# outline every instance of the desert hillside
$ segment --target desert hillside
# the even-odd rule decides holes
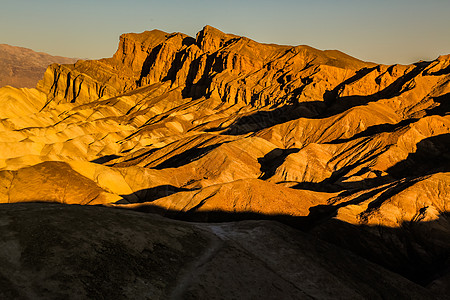
[[[355,255],[275,222],[261,221],[246,221],[237,223],[205,224],[180,222],[146,214],[88,206],[67,206],[34,203],[29,205],[19,204],[0,205],[0,213],[2,242],[15,247],[16,252],[2,252],[2,269],[0,281],[2,299],[222,299],[254,299],[262,296],[266,299],[370,299],[399,297],[413,299],[431,299],[433,294],[396,274],[390,272]]]
[[[55,63],[66,64],[75,63],[78,59],[58,56],[54,56],[41,52],[36,52],[30,49],[3,44],[0,44],[0,88],[8,85],[18,88],[34,88],[39,80],[41,79],[46,69],[50,64]]]
[[[28,215],[39,207],[16,204],[27,202],[50,202],[64,204],[103,205],[114,209],[65,208],[54,204],[42,205],[44,213],[60,209],[61,214],[100,214],[93,227],[106,228],[110,218],[149,218],[152,227],[163,221],[174,225],[163,242],[153,242],[160,247],[169,247],[171,255],[187,247],[199,248],[194,244],[221,239],[216,261],[199,269],[191,284],[176,289],[153,281],[155,296],[164,298],[168,290],[195,298],[220,295],[221,289],[214,290],[218,274],[208,272],[239,256],[246,271],[225,289],[236,290],[252,274],[264,274],[281,290],[307,293],[310,297],[327,298],[337,289],[341,298],[430,298],[448,295],[450,283],[450,54],[409,65],[383,65],[361,61],[336,50],[323,51],[307,46],[284,46],[260,43],[206,26],[195,37],[155,30],[121,35],[117,51],[112,58],[50,65],[35,89],[0,88],[0,203],[10,203],[4,208]],[[269,249],[263,255],[263,236],[268,236],[288,253],[284,265],[310,263],[312,269],[334,269],[306,286],[299,283],[298,271],[270,265]],[[324,278],[330,282],[343,282],[343,286],[324,289],[319,283]],[[375,278],[386,278],[384,286],[355,287],[373,282]],[[305,239],[320,240],[313,250],[302,247]],[[56,215],[48,226],[56,233],[61,222]],[[206,224],[157,219],[151,212],[177,220],[202,222]],[[255,220],[272,220],[215,225],[208,223]],[[20,278],[14,278],[11,293],[18,292]],[[120,254],[120,258],[141,265],[138,259]],[[194,252],[185,260],[194,261],[203,254]],[[130,254],[150,246],[142,244],[142,248],[125,250]],[[179,234],[186,243],[179,246],[175,240]],[[167,282],[176,282],[174,269]],[[138,235],[146,240],[143,224]],[[117,231],[134,232],[125,225]],[[338,249],[340,261],[330,248]],[[84,256],[85,264],[95,258]],[[111,249],[99,249],[114,255]],[[173,260],[173,269],[181,267]],[[335,275],[342,271],[353,275]],[[112,238],[105,232],[104,241]],[[28,293],[37,292],[26,286]],[[258,264],[251,263],[257,256]]]

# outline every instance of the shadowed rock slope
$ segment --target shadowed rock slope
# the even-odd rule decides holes
[[[277,223],[265,221],[251,221],[222,224],[197,224],[175,221],[149,214],[95,207],[34,203],[1,205],[0,216],[1,251],[0,296],[4,299],[108,299],[254,299],[262,296],[266,299],[384,299],[388,298],[421,299],[433,297],[427,290],[401,277],[348,252]]]
[[[224,221],[253,218],[276,219],[343,247],[440,293],[445,294],[445,283],[450,267],[450,223],[448,217],[450,206],[450,114],[450,56],[441,56],[433,61],[389,66],[363,62],[338,51],[322,51],[306,46],[283,46],[259,43],[206,26],[193,38],[180,33],[169,34],[157,30],[121,36],[118,50],[113,57],[95,61],[80,61],[71,65],[51,65],[35,89],[16,89],[9,87],[0,89],[0,201],[5,203],[39,201],[73,204],[98,204],[158,213],[176,218],[198,221]],[[354,239],[372,241],[363,243],[355,243]]]
[[[30,49],[3,44],[0,44],[0,88],[7,85],[19,88],[33,88],[42,77],[47,67],[51,64],[55,63],[66,64],[75,63],[77,59],[55,56],[40,52],[36,52]]]

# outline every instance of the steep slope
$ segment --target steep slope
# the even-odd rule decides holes
[[[0,88],[0,137],[0,176],[1,202],[41,201],[87,204],[98,204],[154,212],[180,219],[211,222],[253,218],[280,220],[352,251],[424,285],[437,282],[450,266],[449,178],[450,94],[450,55],[442,56],[433,61],[389,66],[363,62],[337,51],[322,51],[306,46],[283,46],[263,44],[206,26],[193,38],[180,33],[169,34],[157,30],[121,36],[118,50],[112,58],[95,61],[80,61],[72,65],[50,65],[36,89]]]
[[[34,88],[43,75],[46,69],[49,65],[54,63],[65,64],[75,63],[78,59],[55,56],[40,52],[36,52],[30,49],[3,44],[0,44],[0,87],[9,85],[18,88]]]

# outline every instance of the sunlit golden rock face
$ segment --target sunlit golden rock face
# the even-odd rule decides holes
[[[327,87],[331,87],[350,77],[360,68],[375,65],[357,60],[338,51],[320,51],[307,46],[284,46],[259,44],[247,38],[223,33],[213,27],[207,26],[198,33],[196,39],[180,33],[170,34],[155,30],[138,34],[125,34],[120,37],[119,48],[112,58],[95,61],[80,61],[74,65],[52,65],[47,71],[38,88],[58,100],[88,102],[103,97],[115,96],[138,87],[167,81],[171,88],[182,88],[183,95],[196,98],[215,96],[226,102],[234,104],[238,102],[261,106],[270,104],[289,103],[303,96],[303,101],[310,100],[316,94],[320,98]],[[308,93],[309,90],[315,90],[314,94]],[[321,88],[314,88],[320,82]],[[309,85],[306,92],[301,91]]]
[[[338,51],[322,51],[306,46],[283,46],[259,43],[206,26],[195,38],[179,33],[168,34],[157,30],[121,36],[118,50],[112,58],[95,61],[80,61],[71,65],[50,65],[36,89],[0,88],[0,202],[40,201],[85,204],[105,204],[118,207],[151,211],[180,218],[211,221],[251,217],[278,217],[305,228],[324,228],[336,221],[371,228],[404,228],[405,224],[429,223],[433,226],[428,235],[440,240],[433,253],[450,249],[448,212],[450,203],[450,155],[448,151],[450,143],[450,56],[442,56],[433,61],[406,65],[379,65],[358,60]],[[333,241],[349,247],[345,241]]]

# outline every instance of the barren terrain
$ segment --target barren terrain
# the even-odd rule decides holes
[[[9,227],[11,217],[29,220],[32,227],[40,225],[37,210],[48,215],[50,231],[72,244],[71,236],[91,232],[85,247],[100,249],[106,256],[79,255],[81,248],[58,254],[91,262],[111,256],[116,263],[127,265],[131,276],[121,288],[122,297],[142,293],[142,298],[188,297],[194,298],[239,297],[235,292],[249,286],[247,298],[268,295],[274,299],[285,298],[430,298],[448,295],[450,283],[450,113],[450,54],[411,65],[381,65],[362,61],[335,50],[323,51],[306,46],[283,46],[259,43],[206,26],[194,37],[155,30],[121,35],[117,52],[110,58],[49,66],[35,89],[0,88],[0,203],[4,203],[0,224]],[[19,285],[20,279],[0,271],[1,285],[12,286],[6,295],[45,296],[45,291],[38,291],[33,284],[54,292],[60,282],[48,282],[52,266],[40,270],[42,277],[28,287]],[[41,249],[29,248],[15,237],[7,244],[23,254],[26,250],[38,252],[29,259],[45,260],[43,250],[56,254],[56,240]],[[1,259],[33,275],[25,256],[14,257],[7,251]],[[70,289],[94,293],[89,287],[98,270],[90,269],[85,282],[80,279]],[[64,204],[101,205],[116,209],[59,206],[55,204],[17,204],[25,202],[50,202]],[[58,215],[57,210],[80,223],[69,234],[70,222]],[[182,274],[187,267],[196,269],[191,282],[186,282]],[[161,284],[154,277],[163,264],[167,272]],[[130,244],[127,249],[105,248],[108,243]],[[158,218],[151,213],[186,221],[207,223],[186,223]],[[143,272],[140,259],[148,263],[155,274]],[[147,226],[160,229],[157,236],[148,237]],[[14,227],[18,235],[27,231],[25,223]],[[216,224],[209,223],[256,219],[261,221]],[[160,246],[161,254],[151,252],[151,244]],[[86,220],[90,214],[98,216],[97,222]],[[76,271],[65,269],[66,276],[75,276]],[[233,276],[217,272],[225,269]],[[105,231],[108,226],[119,232]],[[118,278],[107,278],[113,284]],[[196,251],[183,251],[188,246]]]

